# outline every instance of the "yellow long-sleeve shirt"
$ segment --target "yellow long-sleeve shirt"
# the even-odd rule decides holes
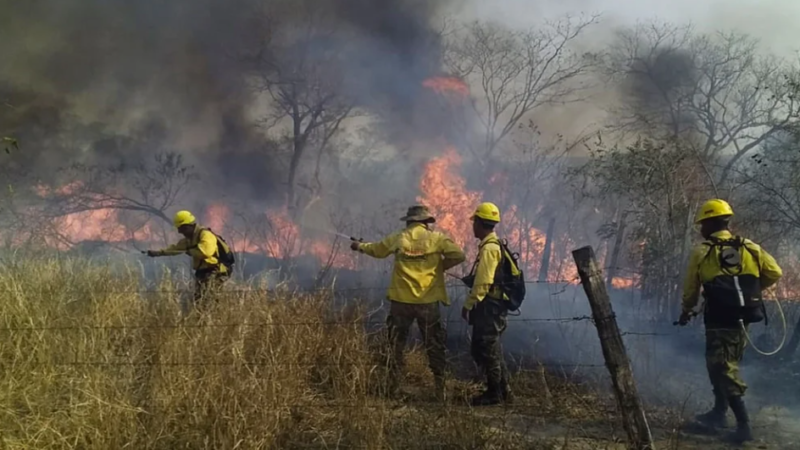
[[[476,304],[484,300],[486,296],[499,299],[503,299],[503,294],[496,288],[492,288],[498,267],[502,261],[502,251],[496,233],[492,232],[480,241],[477,259],[477,266],[475,270],[475,278],[470,292],[463,307],[468,310],[472,310]]]
[[[224,265],[219,263],[217,256],[218,255],[217,238],[213,233],[206,229],[197,226],[191,239],[184,238],[175,244],[171,245],[164,249],[156,251],[158,256],[173,256],[183,254],[188,254],[192,259],[192,268],[195,270],[202,270],[218,268],[220,273],[226,273],[227,269]]]
[[[684,282],[682,302],[683,313],[688,313],[698,305],[699,295],[702,284],[710,281],[723,273],[719,261],[719,247],[711,247],[706,244],[699,244],[692,249]],[[744,245],[748,248],[741,251],[742,265],[742,275],[754,275],[758,277],[761,290],[771,287],[782,277],[782,270],[774,258],[757,244],[744,238]],[[720,240],[730,240],[733,236],[727,229],[711,235]]]
[[[395,256],[393,272],[387,294],[387,299],[403,303],[422,304],[441,302],[449,306],[450,302],[445,287],[444,272],[449,269],[463,262],[466,258],[462,249],[443,233],[431,230],[423,224],[415,223],[401,231],[390,235],[379,242],[360,244],[359,251],[374,258],[385,258],[391,255]]]

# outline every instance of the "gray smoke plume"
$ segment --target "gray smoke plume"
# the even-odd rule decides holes
[[[264,154],[270,147],[247,114],[256,98],[243,81],[246,69],[234,57],[256,26],[253,11],[264,6],[289,13],[272,21],[282,27],[296,27],[306,18],[302,10],[311,3],[279,0],[175,0],[168,2],[152,0],[40,0],[24,2],[0,0],[2,38],[0,44],[0,104],[9,105],[0,109],[0,132],[12,133],[28,144],[24,164],[29,170],[52,169],[73,158],[91,158],[94,152],[106,151],[94,146],[64,146],[47,142],[43,135],[68,131],[75,140],[91,135],[111,135],[149,127],[153,123],[166,131],[165,143],[195,149],[196,163],[211,171],[225,175],[236,174],[243,183],[258,186],[262,195],[270,180],[280,176]],[[312,6],[324,11],[328,28],[348,29],[351,39],[328,43],[342,47],[342,70],[358,103],[398,117],[410,114],[423,80],[440,69],[441,51],[438,31],[431,26],[431,19],[448,0],[317,0]],[[137,158],[151,149],[138,149]]]
[[[624,97],[630,108],[636,115],[651,125],[666,124],[674,128],[669,133],[681,132],[689,128],[696,119],[695,115],[679,107],[690,101],[692,89],[697,85],[698,74],[693,56],[686,50],[666,47],[653,50],[646,55],[638,55],[627,68],[626,82],[623,86]]]

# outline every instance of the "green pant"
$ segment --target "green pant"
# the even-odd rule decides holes
[[[706,330],[706,360],[709,377],[715,393],[730,397],[740,397],[744,395],[747,388],[739,373],[739,364],[743,357],[746,341],[744,331],[740,328],[714,328]]]
[[[217,302],[221,290],[224,283],[228,278],[226,274],[221,274],[218,270],[210,269],[200,270],[195,271],[195,287],[193,299],[193,306],[201,309],[209,306],[211,302]]]
[[[436,378],[441,379],[444,375],[446,363],[445,356],[445,343],[446,333],[441,321],[438,302],[425,304],[411,304],[391,301],[389,315],[387,319],[387,328],[392,354],[388,359],[387,363],[393,383],[398,384],[404,363],[404,351],[409,332],[412,325],[416,320],[422,336],[428,357],[430,368]]]
[[[507,384],[508,372],[504,359],[500,339],[507,326],[507,309],[500,304],[489,299],[485,299],[477,304],[470,313],[470,323],[473,327],[472,332],[471,353],[476,364],[485,372],[488,388],[492,390],[502,389]]]

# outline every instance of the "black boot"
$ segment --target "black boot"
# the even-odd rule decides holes
[[[732,437],[733,441],[740,444],[745,442],[752,441],[753,439],[752,433],[749,421],[749,416],[744,402],[742,396],[729,397],[730,406],[736,418],[737,424],[737,428]]]
[[[501,390],[497,383],[492,383],[490,382],[486,391],[479,395],[474,397],[471,402],[473,406],[487,406],[499,404],[503,400]]]
[[[511,390],[507,379],[505,377],[501,380],[500,391],[500,395],[502,400],[505,404],[510,405],[514,403],[514,396]]]
[[[725,428],[728,426],[726,413],[729,406],[728,398],[715,390],[714,392],[715,400],[714,407],[708,412],[696,416],[696,420],[704,426],[714,429]]]

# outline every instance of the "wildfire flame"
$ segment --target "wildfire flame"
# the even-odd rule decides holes
[[[507,174],[498,173],[491,175],[486,182],[500,198],[485,200],[483,192],[469,189],[461,171],[463,160],[455,146],[444,144],[442,154],[430,159],[425,166],[419,182],[420,193],[416,201],[428,206],[437,219],[437,225],[473,257],[477,248],[471,225],[471,216],[476,206],[483,201],[493,201],[505,205],[498,233],[502,238],[507,238],[512,251],[519,252],[521,266],[529,279],[535,279],[546,262],[549,268],[545,276],[549,282],[577,279],[577,272],[568,251],[575,246],[566,233],[554,233],[550,236],[533,226],[531,220],[520,213],[518,207],[508,202],[509,184]],[[261,235],[238,233],[228,206],[221,203],[211,203],[201,216],[203,224],[226,238],[236,251],[260,254],[282,260],[311,255],[326,267],[356,269],[358,258],[346,248],[347,242],[336,239],[305,236],[286,207],[266,210],[258,221],[267,227]],[[66,215],[55,219],[55,226],[69,239],[65,242],[46,242],[60,249],[67,249],[74,243],[91,240],[114,242],[131,241],[156,242],[159,235],[152,220],[135,229],[123,224],[119,210],[107,208],[98,199],[98,208]],[[426,79],[422,85],[435,94],[465,98],[469,96],[469,86],[457,77],[443,76]],[[67,196],[82,187],[79,181],[57,188],[37,186],[36,193],[44,198],[51,196]],[[617,289],[630,289],[639,285],[638,277],[617,277],[611,279],[611,286]],[[549,261],[542,261],[547,245],[551,247]],[[465,271],[472,267],[469,263],[461,268]]]
[[[423,86],[439,94],[453,94],[459,97],[465,97],[469,96],[469,86],[462,80],[456,77],[442,76],[444,77],[434,77],[427,79],[423,82]]]

